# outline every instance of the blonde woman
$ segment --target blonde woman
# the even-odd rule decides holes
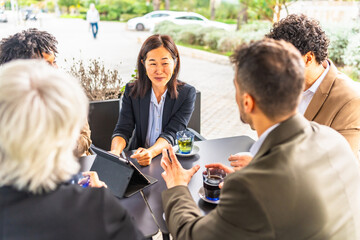
[[[66,184],[72,176],[78,172],[79,164],[73,153],[79,133],[87,117],[88,101],[78,82],[69,76],[50,66],[41,60],[18,60],[6,64],[0,68],[0,200],[0,235],[5,239],[25,239],[30,240],[53,239],[143,239],[142,235],[132,223],[128,214],[121,206],[116,198],[105,188],[82,188],[77,185]]]

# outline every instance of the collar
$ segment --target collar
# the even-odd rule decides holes
[[[262,145],[264,141],[270,132],[278,126],[279,126],[280,123],[276,123],[278,124],[275,124],[270,127],[264,132],[263,133],[259,138],[252,146],[250,149],[250,154],[251,152],[252,156],[255,156],[258,151]]]
[[[167,93],[167,88],[166,90],[161,97],[161,99],[159,103],[158,102],[155,94],[153,89],[152,87],[151,96],[151,100],[150,100],[153,104],[158,105],[160,105],[164,100],[165,102],[165,98]]]

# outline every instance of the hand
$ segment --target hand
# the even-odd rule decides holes
[[[197,165],[188,170],[185,170],[181,165],[177,159],[173,150],[172,146],[169,144],[167,147],[162,150],[162,153],[161,166],[165,171],[161,174],[166,183],[167,187],[170,188],[181,185],[186,186],[187,186],[191,179],[194,174],[200,169],[200,165]],[[168,156],[167,150],[169,151],[169,155]]]
[[[89,185],[90,187],[99,188],[103,187],[107,188],[107,186],[104,181],[99,180],[99,178],[97,172],[93,171],[88,171],[90,172],[83,172],[82,175],[84,176],[88,176],[90,177],[90,181]]]
[[[230,168],[220,163],[214,163],[212,164],[208,164],[204,166],[207,168],[219,168],[225,171],[227,173],[225,174],[233,173],[235,170],[232,168]],[[223,182],[222,181],[219,185],[220,190],[223,186]]]
[[[151,161],[153,157],[153,155],[152,151],[149,150],[144,148],[138,148],[133,155],[129,156],[132,158],[137,159],[138,163],[142,166],[147,166],[151,164]]]
[[[250,163],[253,158],[252,156],[248,155],[240,155],[234,154],[236,155],[229,155],[231,156],[227,159],[232,163],[230,163],[234,170],[239,170],[246,166]]]

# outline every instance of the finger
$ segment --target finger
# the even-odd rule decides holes
[[[241,156],[235,155],[229,155],[231,156],[227,159],[230,161],[234,161],[238,160]]]
[[[167,148],[164,148],[162,151],[162,159],[166,164],[167,166],[171,166],[171,163],[167,152]]]
[[[196,165],[190,169],[190,173],[192,177],[200,168],[200,166],[198,165]]]
[[[222,181],[219,185],[219,188],[222,189],[224,183]]]
[[[223,169],[225,166],[223,164],[219,163],[213,163],[211,164],[206,164],[205,167],[208,168],[218,168]]]
[[[139,155],[144,149],[143,148],[139,148],[134,152],[135,153],[130,156],[132,158],[137,158]]]
[[[163,169],[165,172],[168,171],[168,166],[164,160],[162,158],[160,164]]]
[[[135,158],[139,161],[147,161],[151,159],[148,152],[144,154],[142,153],[139,154],[139,157]]]
[[[165,180],[167,176],[166,172],[165,171],[161,173],[162,178]]]
[[[176,165],[174,166],[182,167],[179,161],[178,161],[174,151],[171,145],[169,143],[168,148],[168,149],[172,163]]]
[[[146,166],[150,165],[151,161],[140,161],[142,162],[137,162],[142,166]]]
[[[233,167],[238,167],[243,166],[241,163],[237,162],[232,162],[229,164]]]

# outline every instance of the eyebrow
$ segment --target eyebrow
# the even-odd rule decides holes
[[[169,60],[169,58],[167,57],[165,57],[160,60]],[[149,59],[149,61],[157,61],[154,59]]]

